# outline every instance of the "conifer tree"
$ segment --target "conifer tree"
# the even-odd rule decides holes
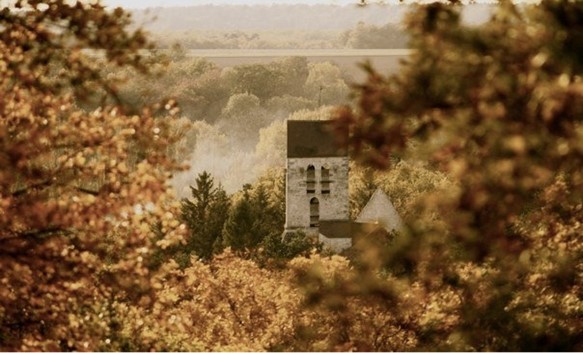
[[[234,204],[230,210],[223,229],[223,242],[226,247],[231,247],[233,250],[241,252],[248,248],[252,242],[254,229],[254,213],[250,195],[251,185],[246,183],[243,187],[242,195]]]
[[[223,229],[228,216],[231,204],[231,200],[222,186],[219,186],[216,191],[215,199],[210,208],[209,227],[213,235],[214,241],[212,245],[213,254],[221,253],[224,248],[223,235]]]
[[[185,251],[187,255],[193,252],[202,259],[209,259],[212,255],[215,242],[220,239],[228,208],[228,198],[221,186],[215,187],[213,177],[206,171],[198,175],[196,181],[196,188],[191,186],[192,200],[187,199],[183,199],[181,203],[182,214],[181,217],[188,226],[190,233]]]
[[[256,248],[264,238],[273,232],[281,232],[281,229],[273,229],[278,226],[274,224],[274,219],[275,213],[269,201],[269,196],[267,193],[265,186],[259,183],[255,186],[251,200],[253,219],[253,228],[252,237],[247,245],[250,248]]]

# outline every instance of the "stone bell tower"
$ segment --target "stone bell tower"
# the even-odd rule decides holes
[[[340,220],[349,220],[348,182],[349,160],[347,150],[338,148],[331,130],[329,121],[297,121],[289,120],[287,124],[287,158],[286,181],[286,214],[285,233],[300,231],[318,237],[320,221]]]

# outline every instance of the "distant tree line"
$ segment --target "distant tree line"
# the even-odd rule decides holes
[[[152,34],[152,38],[158,48],[170,48],[177,43],[188,49],[251,49],[346,48],[365,49],[404,48],[408,47],[408,34],[402,25],[405,14],[412,7],[408,4],[392,5],[372,2],[368,6],[321,4],[310,5],[302,4],[280,4],[269,6],[209,5],[175,8],[159,8],[133,11],[135,23],[142,25]],[[469,4],[462,11],[463,19],[469,23],[480,23],[486,20],[494,7],[490,4]]]
[[[258,31],[254,30],[240,31],[218,30],[162,31],[153,33],[153,39],[159,49],[168,49],[178,45],[186,49],[393,49],[408,48],[408,35],[398,25],[390,24],[378,25],[359,22],[354,28],[346,30],[321,30],[317,31],[299,30],[287,30],[277,29],[266,31]]]

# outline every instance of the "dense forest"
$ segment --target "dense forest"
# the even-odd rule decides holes
[[[218,178],[228,192],[234,192],[245,183],[252,182],[270,167],[284,167],[285,145],[284,119],[323,119],[328,117],[325,113],[335,106],[346,102],[350,91],[347,77],[338,66],[329,62],[308,62],[307,58],[297,57],[282,58],[267,64],[254,64],[220,67],[207,59],[187,57],[182,51],[176,51],[169,55],[151,59],[158,61],[149,67],[154,73],[148,77],[134,77],[129,69],[112,69],[107,73],[110,77],[125,81],[118,92],[121,99],[129,105],[136,106],[152,104],[163,98],[174,98],[181,110],[181,124],[191,127],[184,138],[174,146],[176,156],[181,162],[188,161],[192,172],[176,175],[174,179],[177,190],[181,196],[199,172],[208,171]]]
[[[0,12],[0,350],[98,351],[438,351],[524,351],[583,351],[583,244],[581,240],[583,212],[583,57],[583,2],[546,0],[537,5],[497,4],[486,21],[477,24],[464,21],[464,6],[456,1],[407,7],[401,26],[413,51],[395,73],[385,74],[366,64],[367,81],[353,86],[337,65],[292,56],[268,63],[221,67],[205,59],[187,57],[183,48],[160,54],[155,40],[146,35],[123,9],[105,9],[99,3],[31,0],[18,2]],[[406,225],[401,231],[362,239],[338,255],[303,234],[281,238],[285,211],[285,120],[331,120],[350,153],[350,211],[353,218],[378,187],[387,193]],[[343,26],[346,35],[363,28],[382,29],[386,22]],[[357,8],[382,19],[382,6]]]

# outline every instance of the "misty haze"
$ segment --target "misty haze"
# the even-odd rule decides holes
[[[583,351],[583,5],[583,0],[410,2],[373,0],[138,0],[0,0],[0,351]]]
[[[131,83],[124,91],[136,94],[138,87],[148,87],[148,92],[141,95],[151,97],[153,101],[166,97],[177,98],[183,117],[197,124],[191,133],[191,144],[183,147],[191,152],[187,159],[191,170],[175,177],[173,184],[181,198],[189,194],[189,186],[200,172],[209,171],[228,192],[234,192],[247,183],[254,183],[267,169],[284,167],[285,144],[281,121],[289,119],[328,119],[317,111],[348,103],[349,87],[366,79],[366,73],[360,66],[367,61],[383,73],[394,73],[409,53],[407,36],[401,24],[408,5],[372,5],[363,7],[350,3],[341,5],[322,2],[310,5],[300,4],[209,5],[189,7],[161,7],[133,10],[134,21],[150,32],[158,47],[170,55],[168,66],[161,70],[169,83]],[[464,20],[474,25],[486,20],[492,6],[476,4],[464,11]],[[266,141],[278,132],[280,139],[268,142],[279,144],[280,155],[276,159],[272,151],[265,157]],[[215,86],[212,91],[205,89],[205,83]]]

